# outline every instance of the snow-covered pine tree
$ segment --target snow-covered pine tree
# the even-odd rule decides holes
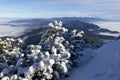
[[[45,34],[40,38],[42,38],[39,44],[42,45],[42,50],[45,51],[49,51],[50,55],[50,58],[55,60],[55,64],[53,65],[54,73],[53,71],[54,75],[55,78],[55,76],[57,77],[59,76],[57,75],[62,76],[66,73],[67,73],[68,70],[66,65],[67,65],[69,57],[70,59],[70,54],[68,50],[67,51],[66,46],[63,45],[63,41],[67,41],[61,36],[66,32],[69,30],[67,29],[63,27],[62,28],[62,24],[61,20],[60,22],[55,21],[54,24],[52,23],[49,24],[50,28],[50,29],[47,30]]]
[[[70,62],[71,60],[72,62],[72,66],[76,66],[80,63],[80,59],[83,55],[84,57],[84,55],[83,51],[87,44],[85,42],[83,38],[84,32],[83,31],[77,32],[77,30],[73,30],[71,33],[71,36],[69,40],[70,40],[69,43],[70,44],[69,47],[69,51],[71,54]]]
[[[64,41],[64,47],[65,45],[67,50],[68,48],[68,50],[71,54],[70,60],[69,61],[69,65],[67,66],[71,67],[74,66],[78,66],[79,63],[80,65],[80,59],[83,55],[84,57],[84,51],[83,53],[84,48],[87,48],[88,47],[86,42],[83,37],[84,35],[84,31],[81,31],[79,32],[75,29],[71,31],[66,32],[68,33],[63,34],[64,39],[66,39],[65,43]]]
[[[19,58],[23,57],[24,55],[25,54],[21,53],[22,49],[21,46],[23,42],[22,39],[18,38],[19,39],[7,38],[4,40],[0,39],[0,80],[10,80],[10,78],[11,76],[12,78],[11,80],[14,80],[13,77],[14,76],[16,79],[15,75],[14,75],[12,75],[16,73],[16,69],[15,66]]]
[[[86,44],[83,39],[82,36],[84,33],[83,31],[79,32],[76,32],[76,30],[73,30],[70,34],[66,28],[62,27],[62,23],[61,21],[59,22],[55,21],[54,23],[50,23],[49,25],[50,29],[47,30],[45,34],[41,37],[40,43],[37,45],[28,45],[26,50],[24,51],[23,52],[21,46],[23,41],[19,38],[19,39],[6,38],[5,40],[0,40],[0,79],[3,80],[7,79],[8,80],[57,80],[61,77],[64,77],[68,71],[73,66],[78,64],[80,58],[83,54],[82,52]],[[69,34],[69,36],[66,36],[66,34]],[[67,32],[69,33],[66,33]]]

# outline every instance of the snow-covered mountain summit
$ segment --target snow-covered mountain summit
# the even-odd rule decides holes
[[[120,40],[117,41],[109,44],[106,44],[102,47],[94,51],[94,58],[89,61],[90,62],[85,65],[74,70],[69,78],[65,79],[68,80],[120,80]]]

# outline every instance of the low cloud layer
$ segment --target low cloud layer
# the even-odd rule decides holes
[[[8,36],[12,36],[17,37],[23,34],[28,28],[24,26],[17,27],[13,27],[8,25],[1,25],[1,24],[6,22],[1,22],[0,20],[0,37]]]

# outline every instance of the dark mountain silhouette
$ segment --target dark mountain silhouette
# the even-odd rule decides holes
[[[75,21],[77,20],[83,22],[88,22],[101,21],[108,21],[108,19],[104,19],[92,17],[60,17],[62,18],[55,17],[57,18],[52,18],[49,20],[60,20],[64,22]]]
[[[43,18],[33,19],[29,19],[15,20],[11,21],[7,24],[14,26],[30,26],[28,27],[33,26],[40,26],[38,25],[42,26],[48,24],[50,22],[52,22],[56,20],[58,21],[62,21],[64,24],[71,21],[75,21],[88,22],[102,21],[109,21],[106,19],[97,18],[87,17],[57,17],[55,18]]]
[[[45,18],[31,19],[27,19],[15,20],[8,22],[10,23],[4,24],[6,25],[10,25],[18,27],[19,26],[25,26],[29,27],[29,30],[25,32],[22,36],[19,36],[24,39],[25,39],[25,42],[27,45],[32,44],[36,44],[40,41],[42,33],[43,35],[44,33],[47,29],[49,29],[47,25],[49,25],[47,24],[56,20],[59,21],[61,20],[63,22],[63,26],[69,29],[70,30],[71,30],[75,29],[79,31],[83,30],[85,32],[85,36],[84,38],[90,42],[97,42],[104,43],[105,40],[114,40],[117,38],[113,36],[103,35],[99,35],[100,32],[115,33],[119,33],[116,31],[111,31],[107,29],[103,29],[96,25],[91,23],[87,23],[89,22],[96,21],[110,21],[106,19],[97,18],[85,17],[63,17],[59,18],[58,17],[54,18]]]
[[[79,31],[83,30],[85,33],[85,37],[83,37],[87,40],[89,40],[89,42],[97,42],[104,43],[105,40],[115,40],[116,38],[117,37],[111,36],[105,35],[107,36],[103,35],[99,35],[100,32],[116,33],[119,33],[115,31],[106,30],[108,29],[103,29],[96,25],[89,23],[87,23],[76,20],[77,21],[70,21],[63,24],[63,26],[69,29],[70,30],[74,30],[75,29]],[[28,32],[21,36],[20,37],[25,39],[27,45],[32,44],[36,44],[40,41],[42,33],[43,35],[44,33],[47,29],[49,29],[47,25],[47,21],[45,25],[39,25],[39,27],[30,31],[31,32]]]

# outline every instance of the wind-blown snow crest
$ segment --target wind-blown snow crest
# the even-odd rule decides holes
[[[70,77],[65,80],[120,80],[120,40],[117,41],[109,44],[106,44],[102,47],[94,51],[94,58],[90,60],[90,62],[85,65],[81,67],[77,68],[74,70],[73,71]]]

